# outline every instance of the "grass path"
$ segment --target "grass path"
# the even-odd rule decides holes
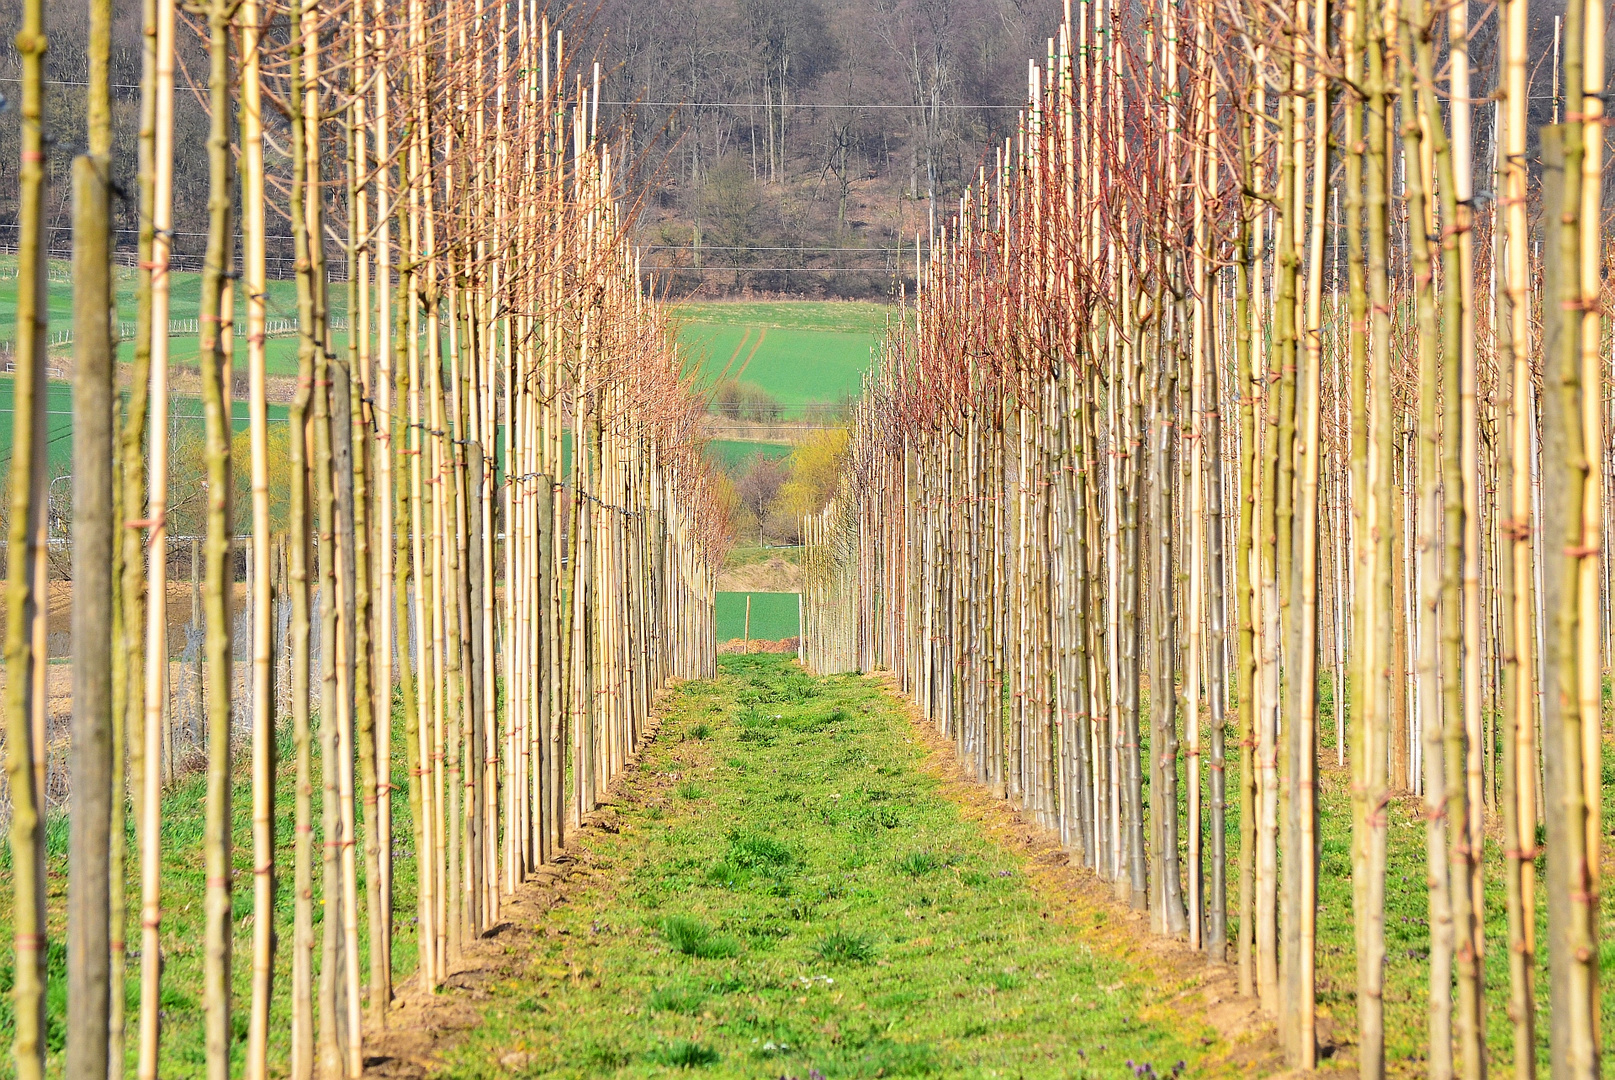
[[[1202,1013],[1206,966],[1176,949],[1147,941],[1136,919],[1080,885],[1052,845],[1032,843],[1002,806],[947,776],[943,757],[874,678],[811,678],[784,657],[747,656],[722,659],[718,680],[688,684],[670,699],[661,729],[615,798],[572,847],[572,862],[544,875],[556,888],[531,890],[506,931],[483,943],[465,975],[425,1013],[402,1012],[392,1025],[419,1039],[433,1027],[461,1029],[440,1059],[445,1077],[650,1077],[696,1073],[712,1077],[1097,1077],[1244,1074],[1262,1049],[1231,1049]],[[377,1062],[377,1075],[419,1075],[399,1061]]]

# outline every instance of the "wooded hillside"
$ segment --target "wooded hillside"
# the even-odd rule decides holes
[[[804,295],[881,296],[895,291],[893,250],[925,228],[934,199],[941,215],[1009,131],[1026,90],[1026,56],[1042,53],[1059,15],[1056,4],[1014,0],[603,0],[581,44],[602,58],[601,131],[624,119],[641,168],[657,172],[656,194],[639,227],[648,266],[698,267],[665,282],[679,291],[723,295],[746,290]],[[82,129],[86,19],[81,5],[48,7],[47,122],[54,133]],[[132,191],[139,84],[139,4],[119,4],[114,34],[115,174]],[[206,159],[183,153],[176,158],[176,256],[201,255],[205,217]],[[206,73],[197,33],[180,29],[181,89],[176,96],[177,145],[201,146],[208,122],[201,99],[183,83]],[[51,146],[50,247],[67,248],[67,165],[78,139]],[[0,7],[0,95],[16,96],[15,7]],[[0,249],[15,243],[16,174],[0,170]],[[0,159],[16,160],[19,116],[14,108],[0,111]],[[136,224],[132,204],[115,205],[121,245],[133,248]]]

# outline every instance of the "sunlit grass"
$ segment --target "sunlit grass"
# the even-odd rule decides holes
[[[534,952],[510,956],[486,989],[482,1024],[449,1057],[448,1077],[492,1076],[488,1063],[521,1053],[524,1076],[665,1077],[689,1071],[712,1077],[1020,1076],[1072,1078],[1121,1076],[1129,1059],[1167,1075],[1178,1060],[1204,1064],[1216,1037],[1164,1004],[1180,987],[1154,984],[1150,968],[1118,958],[1134,931],[1099,909],[1075,924],[1057,919],[1029,883],[1023,856],[992,843],[939,790],[909,723],[871,679],[809,676],[787,658],[755,655],[723,658],[718,680],[686,684],[674,697],[662,730],[617,804],[616,833],[586,832],[592,884],[550,911]],[[686,783],[698,784],[704,798],[685,798]]]

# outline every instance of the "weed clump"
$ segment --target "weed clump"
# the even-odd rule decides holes
[[[879,1040],[865,1048],[857,1070],[863,1075],[886,1076],[922,1076],[939,1074],[942,1070],[935,1047],[924,1043],[905,1043],[886,1040]]]
[[[614,1044],[595,1042],[585,1047],[582,1056],[586,1063],[603,1069],[616,1070],[629,1064],[633,1056]]]
[[[716,934],[699,920],[686,916],[671,916],[661,921],[661,930],[664,937],[674,950],[684,955],[702,959],[720,959],[736,956],[740,950],[739,942],[732,937]]]
[[[986,983],[998,992],[1006,992],[1018,989],[1024,985],[1024,979],[1016,972],[1009,970],[991,972],[986,979]]]
[[[931,851],[912,852],[898,860],[897,867],[899,871],[912,877],[917,878],[933,872],[945,866],[945,860]]]
[[[670,1012],[688,1015],[696,1013],[706,1000],[706,995],[700,991],[686,986],[671,986],[661,988],[652,993],[647,1003],[652,1012]]]
[[[817,942],[813,950],[820,959],[830,963],[865,963],[871,961],[875,954],[874,942],[866,936],[838,930],[831,932]]]
[[[711,728],[706,723],[699,723],[692,726],[687,733],[689,737],[698,741],[704,741],[710,737],[711,733]]]
[[[768,746],[773,744],[777,736],[777,732],[774,717],[761,711],[754,701],[737,717],[741,728],[739,741],[759,746]]]
[[[896,829],[902,822],[902,818],[899,812],[893,807],[882,805],[867,807],[863,815],[863,820],[868,826],[889,829]]]
[[[715,1049],[686,1040],[681,1040],[652,1052],[647,1058],[653,1063],[678,1068],[693,1068],[709,1066],[718,1063],[719,1055]]]
[[[678,796],[691,801],[703,798],[706,794],[702,788],[693,781],[683,781],[675,789]]]
[[[747,869],[761,869],[790,866],[796,862],[794,854],[784,843],[765,834],[746,830],[737,830],[730,833],[730,849],[725,860],[735,866]]]

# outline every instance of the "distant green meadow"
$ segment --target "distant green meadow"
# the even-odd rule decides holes
[[[70,263],[53,259],[49,264],[48,313],[49,333],[56,334],[73,328],[73,308]],[[132,328],[137,316],[138,271],[128,267],[115,267],[114,276],[118,320],[124,331],[118,354],[121,362],[133,360]],[[169,320],[195,320],[199,313],[201,274],[192,272],[176,272],[171,275]],[[15,342],[17,286],[15,256],[0,256],[0,344]],[[295,376],[297,365],[297,337],[293,334],[269,336],[266,340],[266,368],[269,375]],[[272,321],[297,317],[296,284],[291,280],[270,280],[266,290],[267,317]],[[181,366],[195,366],[200,356],[200,334],[188,333],[170,336],[170,363]],[[346,316],[346,285],[332,284],[329,295],[333,315]],[[245,325],[245,297],[237,289],[235,307],[236,325]],[[333,334],[334,348],[346,348],[346,333]]]
[[[835,404],[860,393],[862,376],[874,367],[877,347],[897,309],[884,305],[846,302],[805,302],[679,304],[673,311],[689,371],[694,369],[708,386],[729,379],[758,385],[786,408],[786,416],[810,403]]]
[[[70,469],[72,457],[72,384],[65,381],[51,381],[47,383],[46,420],[48,468],[52,476],[65,474]],[[201,435],[204,423],[201,402],[197,397],[174,395],[169,398],[170,427],[175,443],[183,445],[186,435]],[[13,411],[14,375],[0,373],[0,475],[8,472],[13,438]],[[238,433],[248,430],[248,402],[232,401],[232,428]],[[286,422],[286,406],[271,405],[268,409],[270,424]]]
[[[708,457],[730,472],[744,471],[755,457],[776,461],[788,457],[792,450],[791,445],[782,443],[740,440],[712,440],[707,447]]]
[[[799,594],[794,592],[784,593],[752,592],[718,592],[716,596],[716,637],[719,642],[746,637],[746,599],[751,597],[750,638],[760,640],[780,640],[799,636]]]

